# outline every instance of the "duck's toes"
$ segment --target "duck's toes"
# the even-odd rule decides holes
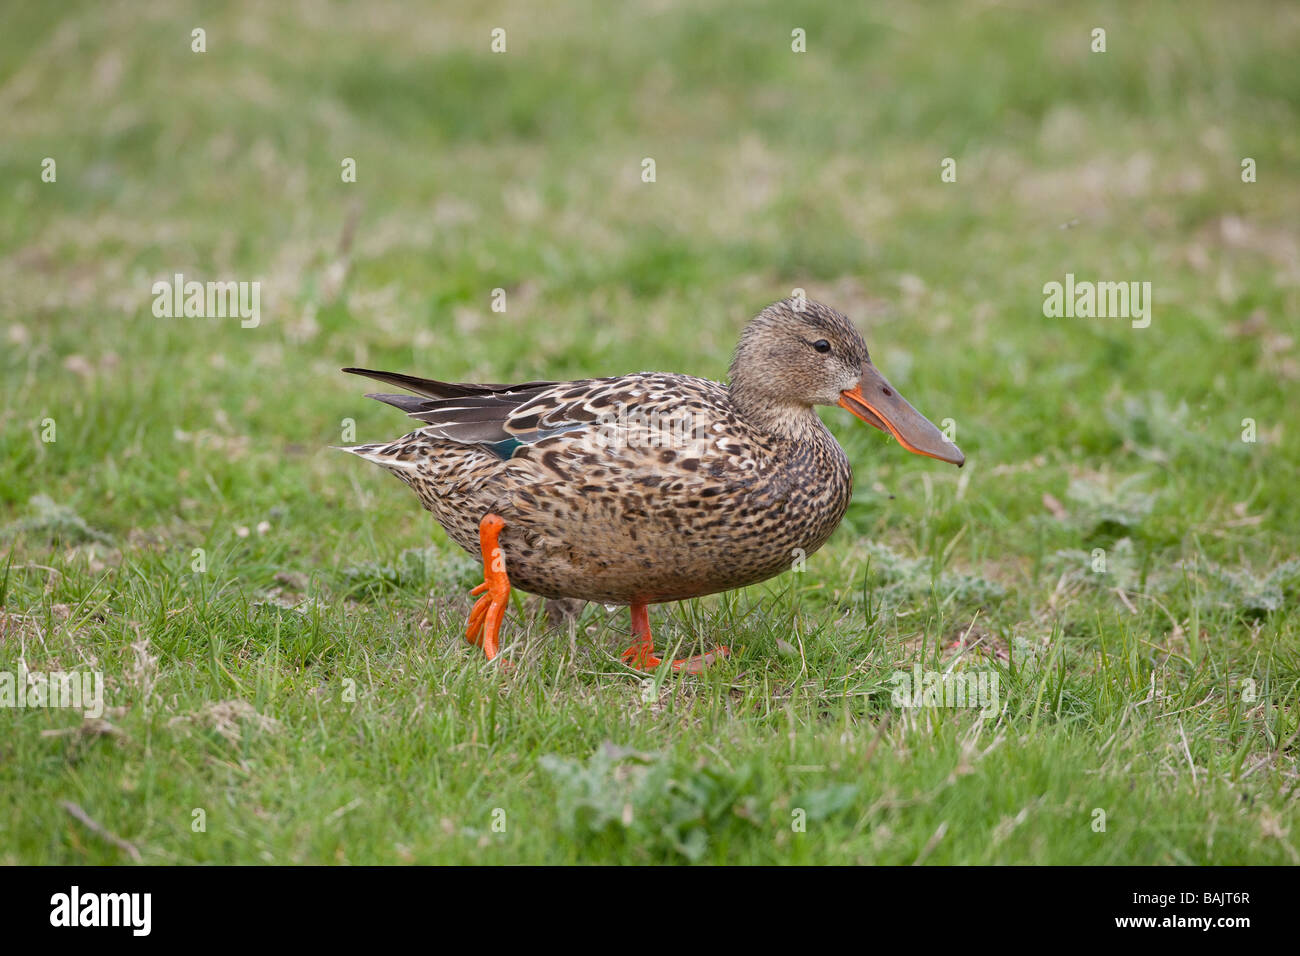
[[[629,666],[640,670],[653,669],[661,662],[653,655],[653,643],[647,639],[629,646],[622,654],[621,659]]]
[[[653,639],[650,631],[647,604],[634,604],[630,607],[633,634],[638,640],[623,652],[622,659],[628,666],[644,671],[657,669],[663,660],[654,654]],[[670,665],[673,671],[697,674],[729,655],[729,649],[725,646],[719,646],[712,651],[672,661]]]
[[[705,669],[729,655],[729,649],[725,646],[720,646],[714,650],[687,658],[675,659],[670,664],[673,671],[693,674],[702,673]],[[623,653],[623,660],[636,669],[645,671],[657,669],[663,660],[647,650],[645,644],[636,644]]]

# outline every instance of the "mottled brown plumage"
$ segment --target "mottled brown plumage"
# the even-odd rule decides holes
[[[871,366],[863,339],[843,315],[818,303],[787,300],[765,308],[745,329],[732,361],[730,386],[685,375],[651,372],[580,381],[495,385],[448,384],[383,372],[348,369],[413,391],[418,395],[373,395],[425,423],[397,441],[346,449],[381,465],[406,482],[459,546],[480,557],[480,520],[492,513],[505,520],[499,542],[510,584],[542,596],[635,605],[685,599],[753,584],[780,573],[824,544],[844,515],[852,490],[848,458],[814,411],[814,406],[842,404],[864,420],[893,432],[910,449],[960,463],[960,453],[896,394]]]

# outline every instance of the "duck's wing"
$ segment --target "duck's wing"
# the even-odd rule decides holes
[[[763,439],[737,418],[725,385],[691,376],[652,372],[566,383],[544,390],[513,411],[503,427],[519,444],[510,455],[557,462],[570,458],[586,466],[599,463],[627,472],[650,471],[661,477],[671,473],[689,484],[700,480],[749,482],[758,464],[754,443]]]
[[[485,445],[503,459],[511,458],[522,448],[562,434],[579,438],[584,434],[599,435],[610,447],[654,443],[663,439],[639,433],[713,421],[725,412],[725,387],[702,379],[662,373],[648,373],[566,382],[532,382],[515,385],[445,383],[401,374],[359,369],[344,369],[412,390],[416,395],[372,394],[368,396],[399,408],[427,425],[419,431],[423,434],[460,443]]]
[[[519,447],[596,420],[596,416],[585,413],[576,397],[587,392],[587,387],[595,382],[558,382],[540,381],[517,384],[446,383],[403,374],[347,367],[344,372],[362,375],[410,390],[417,395],[374,393],[367,396],[398,408],[427,425],[420,430],[424,435],[466,444],[486,445],[502,458],[510,458]]]

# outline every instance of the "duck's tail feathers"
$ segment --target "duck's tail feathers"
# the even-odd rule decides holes
[[[510,394],[521,391],[533,391],[556,383],[539,381],[516,384],[469,383],[448,383],[399,373],[353,367],[342,368],[343,372],[362,376],[406,389],[419,395],[438,400],[489,395],[501,393]],[[387,402],[390,396],[371,396]]]
[[[394,443],[372,443],[352,446],[330,446],[334,449],[350,453],[394,471],[414,470],[417,466],[416,462],[407,458],[399,457],[397,453],[398,449]]]
[[[368,393],[365,397],[379,401],[403,410],[409,414],[414,415],[427,409],[431,403],[429,399],[417,396],[400,394],[380,393]]]
[[[451,383],[445,383],[399,373],[353,367],[346,367],[341,370],[346,373],[363,376],[407,389],[418,394],[437,399],[456,397],[467,393],[467,387]]]

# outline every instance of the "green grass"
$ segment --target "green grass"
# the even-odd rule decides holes
[[[0,862],[117,863],[132,857],[68,814],[69,801],[152,862],[443,862],[1296,863],[1300,660],[1296,409],[1300,403],[1300,13],[1285,4],[830,4],[650,4],[617,11],[476,3],[418,15],[383,1],[296,14],[259,5],[10,3],[0,17],[0,671],[89,669],[105,674],[107,724],[61,709],[0,709]],[[486,662],[460,638],[476,571],[396,480],[327,446],[399,435],[406,422],[337,369],[360,363],[457,380],[564,378],[662,368],[721,378],[744,319],[797,286],[857,320],[881,369],[932,420],[953,419],[966,469],[917,458],[836,410],[825,415],[855,464],[856,496],[842,528],[805,568],[746,591],[652,611],[660,647],[730,644],[735,657],[700,678],[634,674],[618,663],[629,623],[598,606],[558,629],[523,595],[507,619],[509,670]],[[262,321],[154,318],[150,286],[171,274],[262,281]],[[1042,317],[1042,285],[1065,276],[1153,282],[1153,324]],[[998,674],[1002,713],[895,706],[891,675],[915,667]],[[487,52],[494,26],[508,28],[508,54]],[[1088,52],[1092,27],[1108,29],[1108,53]],[[808,53],[790,52],[792,28],[807,29]],[[357,159],[358,183],[340,182],[342,158]],[[940,182],[942,158],[957,158],[958,182]],[[207,53],[189,52],[193,27],[207,29]],[[1240,182],[1244,156],[1258,161],[1258,183]],[[57,160],[57,183],[39,180],[45,156]],[[657,182],[639,180],[645,156],[656,158]]]

